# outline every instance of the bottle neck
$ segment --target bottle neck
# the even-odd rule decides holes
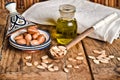
[[[73,20],[74,18],[74,13],[66,13],[60,12],[60,17],[64,20]]]

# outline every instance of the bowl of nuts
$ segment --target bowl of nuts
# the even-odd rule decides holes
[[[43,30],[38,29],[36,25],[31,25],[33,26],[29,26],[26,28],[19,30],[12,34],[11,35],[9,39],[10,45],[11,45],[16,48],[18,49],[28,51],[26,50],[30,51],[37,50],[41,50],[48,47],[50,45],[51,41],[49,33]]]

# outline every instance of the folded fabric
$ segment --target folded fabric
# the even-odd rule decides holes
[[[63,4],[70,4],[75,6],[76,8],[75,18],[77,19],[78,28],[77,32],[80,33],[84,31],[86,29],[90,27],[95,25],[98,22],[107,16],[113,13],[117,13],[118,14],[118,18],[117,16],[114,20],[112,20],[107,23],[106,23],[100,28],[96,30],[88,36],[95,39],[97,39],[111,43],[116,39],[119,37],[120,31],[120,20],[119,16],[120,14],[120,10],[113,8],[105,6],[99,4],[84,0],[49,0],[51,1],[47,1],[34,4],[34,5],[25,11],[22,15],[28,20],[39,24],[50,25],[56,25],[56,22],[59,16],[60,16],[59,11],[59,6]]]

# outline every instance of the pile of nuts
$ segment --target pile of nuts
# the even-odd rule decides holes
[[[25,59],[27,60],[25,64],[26,64],[26,66],[30,67],[34,66],[39,69],[42,70],[47,70],[51,72],[55,72],[60,70],[61,66],[60,68],[57,64],[61,61],[58,59],[59,60],[54,60],[49,58],[48,55],[45,55],[40,58],[41,62],[38,61],[30,62],[32,58],[31,56],[26,56]],[[84,58],[81,54],[83,53],[78,53],[78,55],[74,58],[71,57],[67,58],[67,62],[70,62],[66,64],[63,64],[62,70],[67,73],[71,70],[70,69],[74,68],[75,69],[79,69],[80,68],[79,65],[81,64],[72,64],[76,62],[76,63],[85,59]]]
[[[114,55],[111,55],[107,56],[105,52],[105,50],[100,50],[102,51],[97,50],[93,50],[94,55],[95,54],[99,54],[98,55],[97,57],[93,56],[87,56],[91,59],[92,59],[95,64],[105,63],[109,63],[110,60],[114,58]]]
[[[60,70],[59,69],[59,67],[52,62],[54,61],[50,60],[50,58],[46,55],[45,55],[41,57],[42,62],[39,63],[39,61],[35,61],[32,63],[28,61],[31,59],[31,56],[26,56],[25,59],[28,60],[25,64],[29,67],[34,66],[39,69],[43,70],[47,70],[46,69],[51,72],[56,71]]]
[[[14,39],[16,42],[17,43],[21,45],[25,45],[30,46],[31,45],[36,46],[34,45],[39,45],[45,42],[45,40],[46,40],[44,35],[39,32],[36,25],[32,26],[31,26],[27,28],[27,32],[21,34],[15,37]]]
[[[51,56],[55,59],[59,59],[64,57],[67,53],[67,51],[66,47],[62,46],[53,46],[52,48],[51,46],[50,52]]]

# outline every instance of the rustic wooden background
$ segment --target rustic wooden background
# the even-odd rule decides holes
[[[33,4],[39,2],[44,1],[46,0],[0,0],[0,9],[5,9],[5,5],[4,4],[8,1],[13,1],[17,3],[17,9],[24,9],[24,10],[31,6]],[[120,8],[120,0],[89,0],[93,2],[102,4],[108,6],[113,7]]]

